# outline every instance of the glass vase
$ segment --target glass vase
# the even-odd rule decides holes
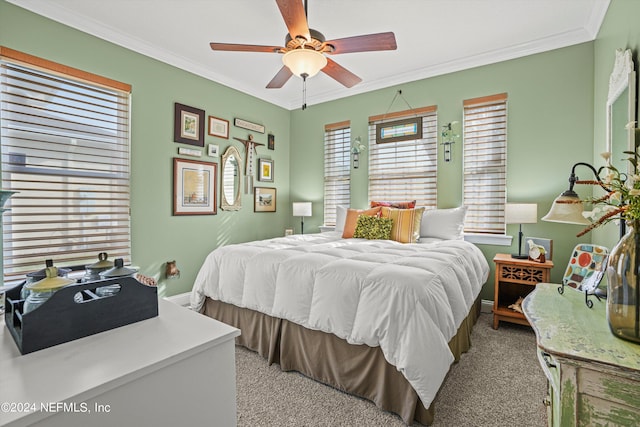
[[[629,221],[627,225],[627,232],[610,252],[607,270],[607,277],[608,281],[607,290],[607,319],[611,330],[614,335],[620,338],[638,343],[640,343],[639,295],[638,272],[640,258],[640,236],[637,232],[639,221]]]

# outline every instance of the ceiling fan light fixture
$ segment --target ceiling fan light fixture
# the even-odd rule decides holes
[[[293,74],[300,77],[305,73],[309,78],[314,76],[327,65],[327,58],[321,53],[315,50],[302,48],[287,51],[282,58],[284,65],[288,67]]]

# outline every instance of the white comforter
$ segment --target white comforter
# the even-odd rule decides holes
[[[307,235],[300,235],[219,247],[208,255],[197,277],[191,296],[191,306],[199,311],[206,296],[241,307],[249,308],[272,316],[289,320],[307,328],[332,333],[352,344],[380,346],[387,360],[404,374],[426,407],[430,405],[454,359],[447,345],[467,315],[488,275],[489,267],[481,251],[474,245],[461,240],[448,240],[431,243],[405,244],[384,240],[342,239],[337,232]]]

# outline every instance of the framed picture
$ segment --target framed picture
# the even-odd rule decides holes
[[[274,150],[275,148],[275,136],[272,134],[268,134],[268,149],[270,150]]]
[[[274,160],[262,159],[261,157],[258,161],[258,180],[264,182],[274,182],[273,171]]]
[[[253,131],[260,133],[265,133],[265,129],[264,125],[262,125],[250,122],[239,118],[235,118],[234,121],[234,126],[245,129]]]
[[[174,158],[174,185],[173,208],[173,215],[213,215],[217,213],[217,196],[216,192],[217,184],[217,164],[193,160]]]
[[[376,144],[384,143],[420,139],[422,138],[422,117],[416,117],[389,122],[380,123],[376,124]]]
[[[219,146],[214,144],[209,144],[208,147],[208,156],[215,157],[219,157]]]
[[[208,116],[209,121],[208,132],[209,135],[226,139],[230,138],[229,137],[229,121],[212,116]]]
[[[178,154],[190,156],[195,157],[200,157],[203,155],[202,154],[201,150],[183,147],[179,147],[178,150]]]
[[[205,111],[178,103],[174,103],[174,141],[197,146],[204,147],[204,123]]]
[[[530,237],[524,237],[523,246],[523,253],[528,253],[529,249],[528,240],[532,240],[535,245],[542,246],[545,250],[545,256],[546,260],[552,260],[553,250],[553,240],[544,238]]]
[[[276,188],[254,187],[254,212],[276,212]]]

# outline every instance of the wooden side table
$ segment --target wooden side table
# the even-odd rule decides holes
[[[497,329],[500,321],[506,321],[519,324],[530,325],[523,314],[508,308],[509,305],[514,304],[521,297],[526,297],[535,287],[538,283],[550,281],[550,271],[553,266],[553,261],[548,261],[541,263],[524,259],[520,259],[512,258],[510,254],[496,254],[493,260],[495,264],[495,273],[493,319],[493,328]]]

